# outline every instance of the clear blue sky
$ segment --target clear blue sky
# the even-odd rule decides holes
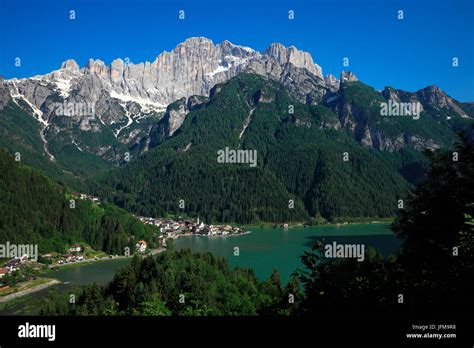
[[[226,40],[262,51],[272,42],[280,42],[310,52],[315,62],[322,66],[324,74],[331,73],[338,76],[342,70],[351,70],[364,82],[378,89],[388,86],[413,91],[434,83],[460,101],[474,101],[474,0],[325,0],[321,1],[287,0],[154,0],[79,1],[65,0],[0,0],[0,74],[6,78],[31,76],[45,73],[58,68],[62,61],[72,57],[83,67],[89,58],[101,59],[108,64],[114,59],[129,57],[132,62],[152,61],[163,50],[170,50],[190,36],[205,36],[217,43]],[[459,57],[459,68],[452,68],[452,57]],[[179,9],[185,10],[186,20],[178,20]],[[349,69],[342,66],[343,56],[350,59]],[[14,67],[15,57],[21,57],[22,67]],[[76,11],[76,20],[70,20],[68,14],[71,9]],[[295,10],[295,20],[288,20],[289,9]],[[403,10],[405,19],[397,20],[397,10]]]

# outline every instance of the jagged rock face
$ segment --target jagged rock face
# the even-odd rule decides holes
[[[0,78],[0,110],[1,110],[8,104],[11,99],[10,94],[10,92],[4,81],[4,80],[1,76]]]
[[[110,126],[114,124],[119,123],[123,120],[123,113],[125,108],[127,113],[131,113],[139,116],[139,108],[136,103],[130,102],[125,103],[121,105],[116,103],[114,99],[110,97],[110,95],[103,90],[100,95],[96,103],[94,104],[95,108],[94,117],[98,118],[101,122],[106,124]]]
[[[297,50],[294,46],[286,47],[279,43],[273,43],[266,49],[265,53],[268,57],[272,58],[277,61],[279,65],[285,65],[286,63],[290,63],[294,66],[298,68],[305,68],[312,74],[319,77],[321,79],[323,79],[322,70],[320,66],[314,63],[312,58],[309,53]]]
[[[245,69],[246,72],[253,73],[264,76],[268,76],[276,80],[280,78],[283,68],[276,60],[272,59],[265,60],[251,60]]]
[[[185,98],[181,98],[183,99],[178,100],[173,107],[169,107],[166,112],[165,117],[167,120],[167,137],[172,136],[175,131],[180,127],[189,111],[188,110]]]
[[[333,109],[338,115],[339,120],[341,128],[348,130],[353,133],[357,139],[361,139],[361,127],[357,128],[358,120],[362,111],[356,105],[345,103],[343,97],[337,94],[338,102]]]
[[[379,130],[365,126],[363,130],[363,133],[359,141],[362,146],[373,148],[383,151],[396,152],[407,146],[409,146],[417,150],[421,151],[425,149],[435,150],[441,147],[431,139],[426,139],[417,135],[410,135],[403,133],[396,136],[388,136]]]
[[[146,149],[154,147],[173,135],[181,126],[189,112],[200,108],[206,104],[209,98],[202,96],[197,96],[195,95],[188,98],[182,98],[169,105],[161,120],[156,124],[152,126],[149,135],[149,140]],[[212,90],[215,90],[218,85]]]
[[[339,123],[324,123],[321,127],[349,130],[363,146],[394,151],[406,145],[435,147],[426,139],[411,139],[404,136],[388,138],[364,124],[364,111],[354,105],[340,103],[342,86],[359,80],[352,72],[342,72],[339,80],[332,75],[323,76],[321,67],[314,63],[311,54],[278,44],[271,44],[262,54],[248,47],[234,45],[227,41],[217,44],[206,38],[199,37],[186,40],[171,51],[159,54],[154,61],[135,64],[118,59],[107,65],[100,60],[90,59],[82,69],[73,59],[64,61],[60,68],[45,75],[22,79],[0,80],[0,110],[11,100],[25,108],[41,123],[39,128],[46,143],[54,137],[68,139],[81,151],[86,151],[114,161],[118,156],[116,148],[124,145],[129,149],[145,151],[174,135],[181,126],[188,113],[204,104],[219,92],[223,83],[241,72],[252,72],[283,84],[298,101],[309,104],[324,104],[339,115]],[[414,93],[405,92],[387,87],[381,94],[386,100],[420,102],[423,106],[438,110],[448,108],[467,118],[459,104],[436,87],[432,86]],[[73,104],[93,105],[93,115],[73,115],[67,118],[57,113],[58,103],[66,105]],[[297,119],[298,126],[308,126],[307,120]],[[90,139],[93,137],[107,139],[106,144]],[[272,102],[264,94],[258,102]],[[93,136],[81,137],[79,132],[88,132]]]
[[[286,86],[292,95],[296,97],[301,102],[311,104],[317,104],[321,101],[323,97],[328,91],[328,89],[324,81],[320,76],[314,75],[303,68],[299,68],[291,64],[286,64],[284,67],[279,80],[282,84]]]
[[[421,151],[425,149],[435,150],[441,147],[441,143],[431,138],[433,130],[445,126],[448,132],[456,129],[455,123],[464,118],[470,118],[461,107],[460,103],[454,100],[434,85],[414,93],[386,87],[381,92],[377,92],[361,83],[353,84],[350,80],[356,81],[356,77],[352,74],[342,73],[340,83],[344,87],[334,94],[335,101],[329,103],[325,99],[325,104],[338,114],[341,128],[351,132],[356,140],[364,147],[369,147],[383,151],[396,152],[406,147]],[[425,123],[420,124],[420,127],[396,127],[396,123],[402,118],[407,119],[407,115],[382,116],[377,106],[389,101],[396,103],[418,103],[417,107],[420,113],[419,117],[428,119]],[[346,89],[354,91],[346,97]],[[413,119],[409,121],[417,125],[419,121]],[[453,118],[457,118],[456,122],[450,123]],[[408,119],[412,118],[408,114]],[[430,130],[425,129],[430,126]]]
[[[363,109],[356,105],[349,103],[343,102],[338,104],[335,109],[339,116],[339,120],[342,128],[347,130],[353,133],[355,139],[364,147],[374,148],[381,151],[397,152],[407,145],[413,146],[413,142],[409,140],[407,135],[403,132],[399,134],[390,136],[378,129],[367,125],[368,110]],[[430,141],[423,139],[417,139],[417,144],[427,143]],[[429,144],[433,146],[437,146],[434,144]]]
[[[105,67],[102,62],[98,64],[89,64],[95,73],[104,74],[105,79],[110,83],[113,89],[117,93],[141,98],[165,105],[169,104],[180,98],[195,95],[207,95],[212,87],[217,83],[223,82],[239,73],[249,60],[254,58],[259,59],[261,54],[251,49],[234,45],[227,41],[215,46],[211,40],[204,38],[190,38],[176,47],[173,51],[161,53],[152,63],[126,64],[120,59],[116,60],[109,67]]]
[[[340,80],[341,81],[348,81],[346,82],[358,81],[357,77],[351,72],[349,71],[344,71],[341,73]]]
[[[381,93],[383,97],[387,100],[391,100],[393,101],[400,102],[400,98],[398,92],[392,88],[387,86],[384,89]]]
[[[417,92],[419,99],[425,103],[433,104],[440,108],[446,107],[452,103],[451,99],[436,86],[429,86]]]
[[[414,93],[412,93],[400,90],[396,90],[390,87],[385,87],[381,94],[385,99],[403,103],[419,103],[421,112],[425,111],[428,108],[438,111],[445,109],[452,111],[459,116],[465,118],[469,118],[461,107],[461,104],[457,102],[445,93],[437,86],[429,86]],[[429,148],[431,146],[427,144]]]
[[[326,86],[326,87],[330,89],[330,91],[334,93],[335,92],[338,90],[339,90],[340,82],[334,75],[330,74],[328,74],[324,79]]]
[[[332,90],[332,86],[327,86],[324,79],[318,75],[313,74],[307,69],[302,67],[298,67],[289,62],[282,65],[276,60],[272,58],[268,58],[267,60],[255,60],[250,62],[245,71],[269,77],[278,81],[288,88],[291,94],[299,101],[303,103],[314,104],[318,104],[322,99],[325,94]]]
[[[423,104],[418,97],[416,93],[412,93],[400,90],[396,90],[392,88],[387,86],[382,90],[381,95],[388,101],[390,100],[397,103],[417,103],[419,106],[419,111],[422,112],[424,111]]]
[[[429,86],[416,92],[416,96],[419,101],[426,107],[430,107],[438,111],[442,109],[449,109],[453,111],[457,114],[464,118],[468,118],[465,111],[461,108],[461,104],[456,101],[445,93],[437,86]]]
[[[70,69],[75,71],[79,71],[80,69],[80,68],[76,61],[72,59],[65,60],[62,64],[60,69],[62,70],[65,69]]]
[[[310,54],[299,50],[292,46],[287,48],[280,44],[273,44],[262,54],[247,47],[238,46],[226,41],[216,45],[209,39],[200,37],[189,39],[177,46],[173,51],[161,53],[152,63],[148,62],[136,64],[130,63],[126,64],[122,59],[116,59],[108,66],[100,60],[89,59],[85,67],[80,69],[78,64],[72,59],[65,61],[59,70],[31,79],[16,80],[16,85],[27,93],[26,97],[39,109],[44,101],[44,96],[36,97],[34,85],[41,83],[52,83],[54,89],[63,97],[67,98],[72,91],[83,96],[95,104],[102,89],[106,89],[116,99],[133,99],[141,104],[148,104],[156,109],[164,110],[167,105],[183,97],[187,98],[192,95],[200,95],[207,96],[214,85],[224,82],[245,69],[250,68],[257,73],[270,76],[283,82],[288,79],[288,71],[294,71],[301,75],[307,74],[314,80],[318,80],[318,85],[325,85],[321,67],[314,63]],[[335,86],[338,81],[330,80],[331,86]],[[302,76],[298,80],[303,80]]]
[[[369,133],[373,142],[372,147],[373,147],[379,150],[384,150],[388,151],[393,152],[397,151],[404,147],[406,142],[405,141],[403,134],[394,137],[390,137],[384,136],[381,132],[377,130],[371,129]]]
[[[429,86],[414,93],[412,93],[400,90],[396,90],[390,87],[386,87],[381,93],[385,99],[403,103],[419,103],[420,107],[420,111],[424,111],[427,107],[438,111],[444,109],[448,109],[453,111],[461,117],[467,117],[464,110],[461,108],[461,104],[457,102],[445,93],[437,86]]]
[[[90,74],[83,77],[74,82],[73,92],[75,95],[79,95],[85,97],[88,101],[92,103],[96,103],[100,98],[103,90],[110,92],[111,89],[109,85],[103,83],[103,81],[100,77],[100,75],[94,74]]]
[[[191,96],[188,98],[187,105],[188,110],[192,111],[200,107],[208,101],[208,98],[204,96]]]
[[[365,147],[374,147],[374,143],[373,142],[371,133],[369,127],[365,126],[363,130],[363,134],[360,141],[361,145]]]
[[[228,80],[242,71],[252,71],[279,81],[289,88],[290,92],[301,101],[315,104],[320,102],[324,95],[338,86],[338,81],[332,78],[327,79],[328,87],[322,76],[322,70],[313,60],[309,53],[300,51],[292,46],[287,48],[280,44],[271,44],[263,54],[247,47],[238,46],[226,41],[216,45],[211,40],[201,37],[194,37],[186,40],[170,52],[163,52],[152,62],[135,64],[118,59],[107,65],[101,60],[90,59],[82,69],[73,59],[65,60],[59,69],[45,75],[24,79],[15,79],[7,81],[11,95],[26,99],[47,127],[54,122],[55,112],[55,102],[94,104],[94,120],[72,118],[72,122],[65,123],[84,131],[102,132],[99,122],[110,127],[121,142],[136,138],[123,135],[127,127],[135,125],[139,120],[149,115],[164,114],[166,106],[180,99],[196,95],[209,96],[213,87]],[[166,137],[172,135],[180,126],[186,114],[168,111],[167,118],[172,123],[167,126],[168,131]],[[135,105],[134,110],[129,109],[131,104]],[[198,98],[191,103],[198,104]]]
[[[24,83],[18,85],[17,92],[22,95],[35,106],[40,109],[41,105],[45,102],[46,98],[53,94],[53,92],[50,85],[45,83],[44,84],[38,83],[34,80],[25,80]]]

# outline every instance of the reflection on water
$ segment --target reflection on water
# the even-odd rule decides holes
[[[208,251],[227,258],[232,266],[236,266],[253,268],[257,277],[264,279],[268,278],[273,268],[277,268],[280,272],[282,281],[287,282],[292,273],[298,268],[303,267],[300,258],[305,251],[309,251],[311,246],[315,241],[324,239],[325,243],[332,243],[365,244],[366,249],[370,246],[379,250],[383,256],[387,256],[395,252],[399,249],[401,242],[390,230],[387,224],[371,224],[367,225],[359,224],[358,225],[328,226],[283,229],[263,228],[254,228],[252,233],[237,237],[186,237],[178,239],[175,244],[176,249],[189,248],[194,251]],[[234,256],[234,247],[239,247],[240,256]]]
[[[55,278],[63,282],[66,282],[71,285],[84,285],[94,283],[103,285],[112,280],[117,270],[122,267],[127,265],[131,262],[131,258],[121,258],[119,259],[96,261],[88,265],[61,269],[52,272],[48,274],[48,277]]]
[[[326,243],[332,243],[365,244],[366,250],[370,246],[376,248],[385,256],[394,253],[399,249],[401,242],[390,230],[387,225],[379,224],[369,225],[348,225],[339,227],[333,226],[282,229],[254,228],[252,233],[235,237],[184,237],[175,241],[175,249],[189,248],[194,251],[210,252],[227,258],[232,267],[236,266],[253,268],[257,277],[264,279],[269,277],[273,268],[277,268],[280,272],[282,282],[286,283],[293,272],[298,268],[303,268],[300,258],[303,253],[310,250],[310,246],[317,240],[324,239]],[[131,262],[131,258],[120,259],[97,261],[87,265],[61,269],[48,273],[47,277],[56,278],[64,283],[55,287],[61,291],[66,291],[76,286],[94,283],[103,285],[112,280],[117,270]],[[46,289],[14,301],[2,310],[0,305],[0,314],[4,315],[13,314],[20,314],[28,305],[28,301],[45,297],[50,290]],[[240,255],[234,256],[234,247],[239,247]]]

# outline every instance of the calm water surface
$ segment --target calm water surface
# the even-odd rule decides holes
[[[294,270],[303,266],[299,257],[309,250],[313,242],[323,239],[328,242],[365,244],[376,248],[385,256],[394,252],[400,247],[401,242],[390,230],[387,224],[361,224],[360,225],[328,226],[283,229],[263,228],[253,228],[252,233],[240,236],[226,237],[208,237],[192,236],[182,237],[175,241],[175,249],[189,248],[194,251],[210,252],[227,258],[232,267],[236,266],[253,268],[258,278],[267,279],[273,268],[279,269],[283,282],[287,281]],[[74,285],[81,285],[93,283],[104,284],[111,280],[119,268],[129,264],[131,259],[118,259],[114,260],[99,261],[89,265],[64,269],[51,272],[49,276]],[[234,256],[234,247],[239,247],[240,256]]]
[[[283,283],[287,281],[294,270],[303,267],[300,257],[305,251],[309,251],[313,241],[324,239],[328,244],[334,241],[338,243],[363,244],[374,247],[380,251],[382,255],[387,256],[393,253],[399,249],[401,242],[391,231],[387,224],[358,224],[359,225],[329,226],[321,226],[315,227],[282,229],[264,228],[252,228],[252,233],[236,237],[204,237],[194,236],[178,238],[175,243],[176,249],[189,248],[194,251],[208,251],[227,258],[232,266],[236,266],[253,268],[257,277],[264,279],[268,278],[273,268],[277,268],[280,272]],[[239,247],[240,256],[234,256],[234,247]]]
[[[313,242],[323,239],[328,243],[335,241],[339,243],[363,244],[374,247],[386,256],[397,251],[402,243],[390,230],[387,224],[361,224],[360,225],[328,226],[283,229],[263,228],[252,228],[252,233],[234,237],[204,237],[192,236],[179,238],[175,243],[175,249],[189,248],[194,251],[210,252],[227,258],[232,267],[236,266],[253,268],[258,278],[263,279],[268,278],[273,268],[277,268],[280,272],[283,284],[287,282],[291,274],[298,268],[303,268],[300,257],[305,251],[309,251]],[[100,261],[82,266],[61,269],[49,273],[48,277],[59,279],[65,283],[57,286],[62,292],[74,286],[94,283],[105,284],[112,280],[118,269],[127,265],[131,262],[131,258]],[[21,314],[25,302],[30,296],[37,299],[46,296],[47,289],[24,297],[19,301],[14,301],[5,308],[0,308],[0,315],[9,314]],[[234,257],[234,247],[239,247],[240,255]]]

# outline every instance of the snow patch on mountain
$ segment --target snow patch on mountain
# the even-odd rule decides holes
[[[65,98],[69,97],[71,89],[72,83],[71,84],[71,79],[67,80],[68,79],[56,79],[58,80],[54,81],[57,89],[61,97]]]
[[[217,69],[207,74],[207,75],[211,78],[215,77],[213,76],[219,73],[224,72],[229,70],[229,68],[227,68],[221,65],[219,65]]]
[[[251,118],[255,110],[255,107],[251,109],[248,116],[244,122],[243,124],[243,128],[239,135],[239,139],[241,139],[245,132],[251,120]]]
[[[14,79],[10,81],[12,81],[12,85],[14,89],[15,90],[11,93],[10,93],[13,100],[17,105],[21,107],[18,102],[18,100],[21,100],[25,102],[31,110],[33,112],[33,116],[40,122],[45,126],[49,126],[48,125],[47,121],[42,118],[43,114],[44,113],[40,110],[23,95],[19,92],[17,84],[16,84],[19,80]]]
[[[166,109],[166,105],[142,98],[129,95],[120,94],[114,91],[110,91],[110,98],[114,98],[126,103],[127,102],[134,102],[140,105],[142,109],[142,112],[147,113],[154,111],[159,112],[164,112]]]
[[[125,112],[125,116],[127,117],[127,123],[126,125],[119,128],[115,133],[115,137],[117,138],[121,131],[126,128],[130,126],[133,122],[133,120],[131,116],[129,111],[128,111],[125,103],[122,103],[121,105],[123,108]]]

